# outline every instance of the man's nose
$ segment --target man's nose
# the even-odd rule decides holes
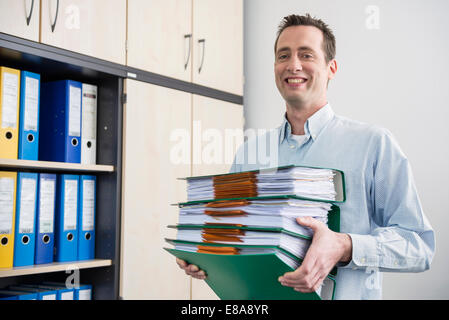
[[[296,56],[292,56],[287,67],[287,71],[295,73],[295,72],[302,71],[302,65],[300,59]]]

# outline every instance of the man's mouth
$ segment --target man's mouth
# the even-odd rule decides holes
[[[304,83],[308,80],[305,78],[286,78],[285,81],[289,84],[299,84]]]

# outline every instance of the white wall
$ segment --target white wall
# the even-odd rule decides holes
[[[436,232],[436,253],[430,270],[424,273],[412,274],[384,273],[384,299],[449,299],[449,293],[449,213],[449,125],[449,37],[445,34],[449,28],[447,17],[449,10],[449,0],[336,0],[245,0],[245,128],[272,128],[280,125],[286,107],[275,85],[273,73],[274,54],[273,49],[277,27],[283,16],[293,13],[301,14],[309,13],[322,19],[332,27],[337,40],[337,60],[339,69],[336,77],[329,85],[329,101],[337,114],[388,128],[395,136],[411,163],[418,190],[424,210]],[[379,12],[378,29],[371,29],[377,25],[371,5]]]

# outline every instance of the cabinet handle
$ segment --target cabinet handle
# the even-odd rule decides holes
[[[203,48],[202,52],[202,56],[201,61],[198,71],[199,74],[201,72],[204,60],[205,50],[205,39],[199,39],[198,42],[200,45],[201,43]]]
[[[26,20],[27,26],[28,26],[31,20],[32,15],[34,6],[34,0],[32,0],[31,5],[31,7],[29,15],[26,16]]]
[[[186,61],[184,65],[184,69],[186,70],[187,69],[190,57],[191,47],[191,42],[192,34],[186,34],[185,36],[184,34],[184,39],[188,39],[188,53]]]
[[[51,25],[51,29],[53,33],[54,32],[54,28],[55,29],[58,16],[59,10],[59,0],[55,0],[57,1],[56,12],[55,16],[54,21]]]

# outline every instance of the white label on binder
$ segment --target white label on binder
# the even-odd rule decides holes
[[[48,295],[43,295],[42,300],[56,300],[56,294],[46,294]]]
[[[0,178],[0,234],[11,234],[12,230],[14,207],[13,208],[14,200],[14,178]]]
[[[33,233],[34,231],[35,204],[36,194],[36,179],[24,178],[21,183],[20,210],[19,233]]]
[[[85,231],[94,230],[94,223],[95,189],[95,180],[83,180],[83,192],[82,215],[83,213],[82,220],[82,230]]]
[[[78,180],[66,180],[65,182],[64,191],[65,195],[64,200],[64,221],[63,225],[64,227],[64,231],[76,229],[77,221],[77,211],[78,189]]]
[[[3,72],[2,104],[2,127],[5,128],[9,127],[12,128],[17,128],[17,116],[18,107],[17,109],[18,89],[19,79],[17,74],[7,73],[9,72]]]
[[[73,293],[73,291],[68,291],[70,292],[62,292],[61,295],[61,300],[74,300]]]
[[[54,210],[55,184],[55,180],[41,179],[40,184],[40,204],[39,233],[52,233],[54,230]]]
[[[79,300],[91,300],[91,294],[92,296],[91,289],[85,289],[83,290],[79,290],[79,295],[78,293]]]
[[[96,86],[87,85],[83,85],[83,100],[82,107],[83,105],[82,116],[82,138],[87,139],[96,140],[96,122],[97,100],[97,90]]]
[[[69,86],[69,136],[80,136],[81,134],[81,89],[77,87]]]
[[[29,131],[27,130],[32,130],[37,131],[38,117],[38,107],[39,85],[39,80],[31,77],[26,77],[25,82],[25,98],[24,121],[24,130]]]

